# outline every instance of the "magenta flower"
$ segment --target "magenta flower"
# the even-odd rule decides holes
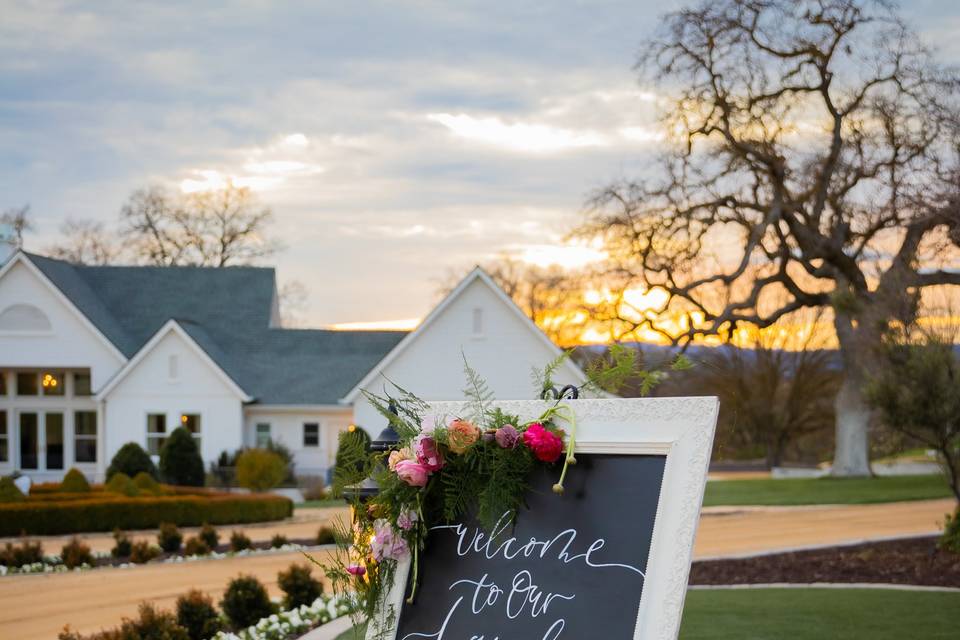
[[[415,461],[405,459],[397,462],[395,466],[395,471],[400,478],[410,486],[421,487],[426,486],[430,472],[427,467]]]
[[[561,455],[563,448],[563,442],[561,438],[554,433],[548,430],[540,423],[532,423],[523,434],[523,441],[526,446],[531,449],[538,460],[549,463],[555,462]]]
[[[413,452],[416,457],[418,463],[422,464],[430,473],[440,470],[444,465],[444,461],[436,441],[432,436],[422,433],[415,437],[412,444]]]
[[[519,439],[519,433],[513,425],[506,424],[496,430],[495,437],[496,442],[501,448],[508,449],[512,449],[516,447]]]
[[[358,564],[351,564],[346,567],[346,571],[351,575],[359,577],[364,576],[366,572],[365,566]]]

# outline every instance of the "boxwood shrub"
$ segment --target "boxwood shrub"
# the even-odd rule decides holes
[[[197,494],[181,494],[164,496],[130,497],[105,492],[100,494],[94,493],[87,500],[25,500],[17,502],[0,503],[0,536],[15,536],[24,532],[31,535],[45,535],[92,531],[111,531],[115,528],[131,530],[158,528],[161,522],[174,523],[179,526],[196,526],[203,523],[220,524],[234,524],[280,520],[293,514],[293,503],[285,497],[272,495]]]

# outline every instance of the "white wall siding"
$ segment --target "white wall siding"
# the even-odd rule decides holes
[[[305,408],[301,409],[251,405],[245,409],[244,445],[249,447],[256,446],[256,424],[261,423],[269,424],[272,441],[284,444],[293,452],[298,476],[325,476],[328,469],[333,466],[336,450],[338,433],[347,428],[352,421],[352,412],[350,407],[328,407],[313,409]],[[317,446],[304,446],[304,423],[317,423],[319,427],[319,441]]]
[[[480,278],[473,280],[433,321],[425,331],[416,336],[382,372],[386,377],[426,400],[454,400],[462,398],[465,385],[462,352],[470,364],[487,382],[499,400],[532,399],[536,394],[531,379],[531,367],[541,368],[556,357],[556,352],[525,319],[521,317]],[[375,438],[387,423],[361,395],[356,402],[354,420]],[[558,383],[580,383],[564,367],[556,376]],[[381,392],[387,381],[381,376],[366,388],[377,393]]]
[[[165,413],[168,433],[178,426],[181,414],[199,414],[201,418],[201,453],[206,464],[216,459],[222,450],[235,450],[241,446],[243,439],[243,416],[242,403],[236,394],[194,350],[184,339],[173,331],[165,335],[145,357],[110,391],[105,399],[105,423],[106,427],[105,450],[107,462],[124,443],[132,441],[146,447],[147,414]],[[171,356],[175,357],[175,377],[171,377]]]

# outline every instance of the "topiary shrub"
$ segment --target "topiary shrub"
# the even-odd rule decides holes
[[[235,630],[239,630],[255,624],[261,619],[274,613],[275,609],[262,583],[255,577],[251,575],[242,575],[230,581],[221,603],[221,608]]]
[[[195,439],[189,430],[183,427],[177,427],[166,440],[160,452],[160,473],[165,482],[176,485],[189,486],[203,486],[205,477],[203,462]]]
[[[231,534],[230,541],[230,547],[231,551],[236,552],[248,549],[251,547],[252,543],[249,537],[242,531],[236,530]]]
[[[113,536],[115,542],[113,547],[111,550],[111,555],[116,558],[126,558],[131,555],[132,547],[131,541],[126,534],[118,528],[114,529]]]
[[[0,553],[0,564],[10,567],[18,567],[43,561],[43,552],[41,543],[37,541],[23,540],[19,546],[8,542]]]
[[[147,453],[141,446],[134,442],[130,442],[123,445],[113,457],[107,471],[107,478],[108,482],[116,473],[123,473],[130,477],[136,476],[139,472],[145,472],[155,479],[159,478],[157,469]]]
[[[205,522],[197,536],[204,541],[211,550],[215,550],[218,546],[219,542],[219,535],[216,529],[211,525]]]
[[[106,491],[131,497],[139,496],[139,490],[133,482],[131,478],[124,473],[120,472],[112,476],[105,486]]]
[[[129,558],[131,562],[138,564],[146,563],[154,559],[160,555],[161,550],[157,547],[144,540],[140,540],[132,543]]]
[[[319,528],[316,538],[316,544],[319,545],[335,544],[337,541],[335,531],[330,527],[325,526]]]
[[[243,452],[237,459],[236,473],[238,482],[241,486],[254,491],[264,491],[279,486],[286,474],[286,464],[278,454],[262,449],[250,449]]]
[[[186,630],[191,640],[207,640],[211,638],[221,630],[223,625],[212,599],[200,590],[192,589],[186,594],[178,598],[176,602],[176,614],[178,624]]]
[[[161,549],[166,552],[173,553],[179,551],[183,540],[183,536],[175,524],[171,523],[162,523],[159,528],[158,537],[158,543]]]
[[[280,534],[275,534],[271,539],[270,544],[272,548],[280,548],[290,543],[286,535]]]
[[[184,551],[185,555],[190,556],[198,555],[197,556],[209,555],[213,549],[204,540],[198,537],[191,537],[188,538],[184,547]]]
[[[16,485],[10,477],[2,477],[0,480],[0,502],[20,502],[24,500],[25,496]]]
[[[284,605],[286,609],[296,608],[302,605],[310,605],[320,596],[323,590],[321,583],[312,577],[310,567],[306,565],[291,564],[287,570],[278,572],[278,585],[285,594]]]
[[[93,559],[90,547],[82,542],[79,538],[75,536],[62,548],[61,557],[63,564],[69,569],[79,567],[85,564],[89,566],[93,564]]]
[[[145,472],[140,472],[133,478],[133,482],[140,494],[157,495],[162,493],[161,485],[151,476]]]
[[[80,471],[75,468],[71,468],[65,475],[60,485],[60,491],[74,493],[87,493],[91,491],[90,485],[85,476]]]
[[[938,542],[938,547],[944,550],[960,554],[960,506],[958,506],[953,515],[947,514],[945,521],[944,531]]]

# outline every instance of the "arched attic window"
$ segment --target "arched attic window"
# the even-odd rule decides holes
[[[0,311],[0,332],[17,332],[26,333],[49,332],[53,330],[49,319],[43,311],[37,307],[29,304],[13,304]]]

